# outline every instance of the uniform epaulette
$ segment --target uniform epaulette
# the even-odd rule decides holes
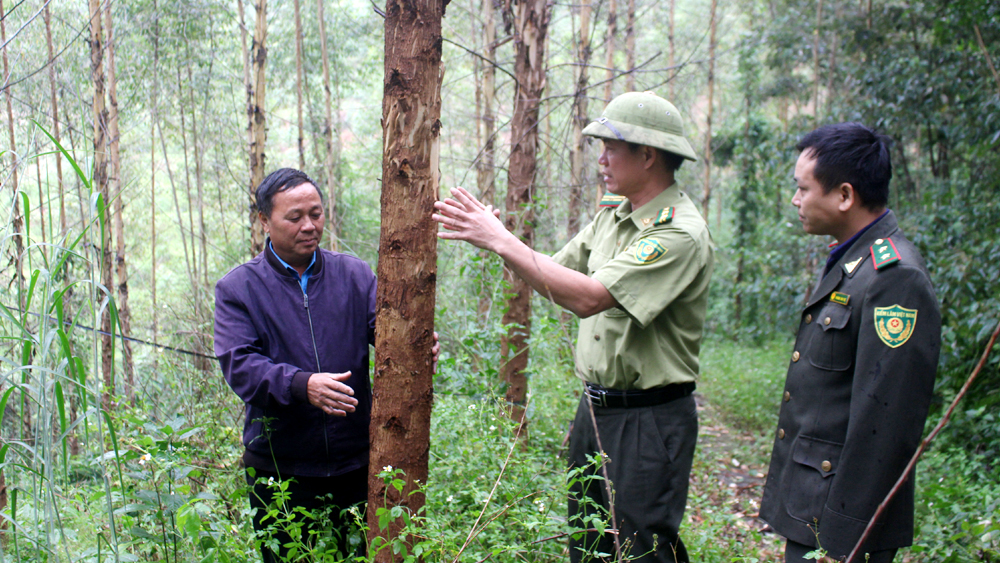
[[[900,261],[900,255],[890,238],[884,239],[877,239],[870,249],[874,267],[878,270],[894,263]]]
[[[669,207],[661,210],[657,216],[653,226],[659,225],[671,222],[674,216],[674,207]]]
[[[600,201],[599,207],[604,208],[615,208],[621,205],[625,201],[626,197],[607,192],[604,195]]]

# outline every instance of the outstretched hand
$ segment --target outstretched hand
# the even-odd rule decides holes
[[[446,230],[438,233],[439,238],[453,240],[463,240],[483,249],[496,252],[496,243],[509,234],[499,219],[500,212],[491,205],[484,205],[462,187],[451,188],[452,197],[434,203],[436,213],[432,215],[432,219],[440,223]]]

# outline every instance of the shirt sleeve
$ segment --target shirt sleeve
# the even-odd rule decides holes
[[[592,277],[602,283],[625,311],[644,329],[648,324],[685,291],[703,270],[706,265],[705,254],[696,240],[688,233],[676,227],[666,225],[659,228],[651,228],[624,251],[620,253],[594,272]]]
[[[824,545],[832,555],[846,555],[852,549],[879,505],[900,476],[919,445],[932,395],[941,344],[941,324],[939,306],[929,279],[921,269],[900,265],[879,274],[868,289],[861,310],[862,318],[856,348],[848,427],[842,450],[821,520],[826,539]],[[893,308],[898,306],[916,312],[913,326],[902,328],[910,334],[901,342],[900,332],[889,334],[884,328],[887,318],[878,316],[876,308]],[[887,341],[879,336],[880,321]],[[909,486],[914,482],[911,474]]]
[[[273,403],[286,406],[308,399],[303,395],[304,386],[312,372],[304,372],[292,364],[277,363],[262,353],[262,338],[253,322],[246,302],[223,280],[216,285],[215,329],[214,334],[215,350],[227,383],[245,403],[262,409]]]
[[[594,222],[591,222],[552,257],[555,262],[563,266],[585,274],[589,274],[587,266],[590,255],[592,241],[595,230]]]

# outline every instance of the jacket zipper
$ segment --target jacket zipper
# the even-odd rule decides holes
[[[317,372],[322,372],[321,364],[318,353],[318,348],[316,343],[309,305],[308,295],[303,290],[303,299],[304,307],[306,312],[310,330],[310,334],[316,362]],[[327,431],[327,415],[324,410],[323,415],[323,428],[324,446],[327,459],[329,460],[330,455],[329,450],[329,441]]]

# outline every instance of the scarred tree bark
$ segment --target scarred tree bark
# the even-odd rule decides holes
[[[249,187],[250,209],[249,218],[251,239],[250,250],[251,256],[255,256],[262,251],[265,238],[263,228],[258,219],[258,212],[254,195],[257,187],[263,181],[265,174],[265,153],[266,131],[265,102],[265,76],[267,52],[266,47],[267,22],[266,17],[266,0],[254,0],[256,15],[251,51],[252,71],[247,85],[248,99],[247,113],[249,122],[248,126],[250,141],[249,161],[250,175]]]
[[[617,31],[617,0],[609,0],[608,17],[608,26],[606,31],[605,42],[606,68],[606,81],[604,89],[604,100],[606,104],[610,102],[612,97],[612,89],[615,72],[614,58],[616,45],[615,38]],[[598,201],[603,194],[603,189],[598,195]]]
[[[591,48],[589,35],[592,9],[590,0],[581,0],[577,47],[577,77],[572,114],[573,136],[573,144],[570,157],[572,190],[569,203],[569,212],[567,224],[567,234],[570,239],[579,232],[581,215],[584,206],[585,190],[587,184],[586,147],[586,139],[582,132],[588,121],[588,100],[587,91],[589,83],[588,69],[591,55]]]
[[[426,483],[428,472],[430,421],[433,393],[433,370],[430,352],[432,346],[436,280],[436,224],[430,218],[438,194],[441,93],[442,19],[446,4],[444,0],[388,0],[386,4],[383,118],[382,221],[378,268],[376,353],[374,373],[368,508],[369,539],[377,562],[402,560],[391,548],[381,549],[385,541],[400,537],[402,519],[393,519],[384,531],[379,525],[380,512],[399,505],[414,515],[421,510],[425,501],[423,494],[415,493],[417,482]],[[378,473],[387,465],[404,470],[406,483],[402,491],[387,486]]]
[[[514,111],[511,121],[511,152],[509,161],[505,227],[532,248],[534,237],[533,201],[537,163],[539,108],[545,83],[544,48],[549,16],[547,0],[520,0],[516,6],[514,17],[515,73],[518,85],[515,92]],[[511,296],[508,300],[508,308],[501,320],[508,330],[501,342],[501,378],[507,384],[506,397],[509,416],[520,424],[519,435],[526,437],[526,422],[523,415],[527,389],[526,371],[528,360],[527,342],[531,328],[530,318],[532,289],[528,284],[505,268],[505,277],[509,282]]]

